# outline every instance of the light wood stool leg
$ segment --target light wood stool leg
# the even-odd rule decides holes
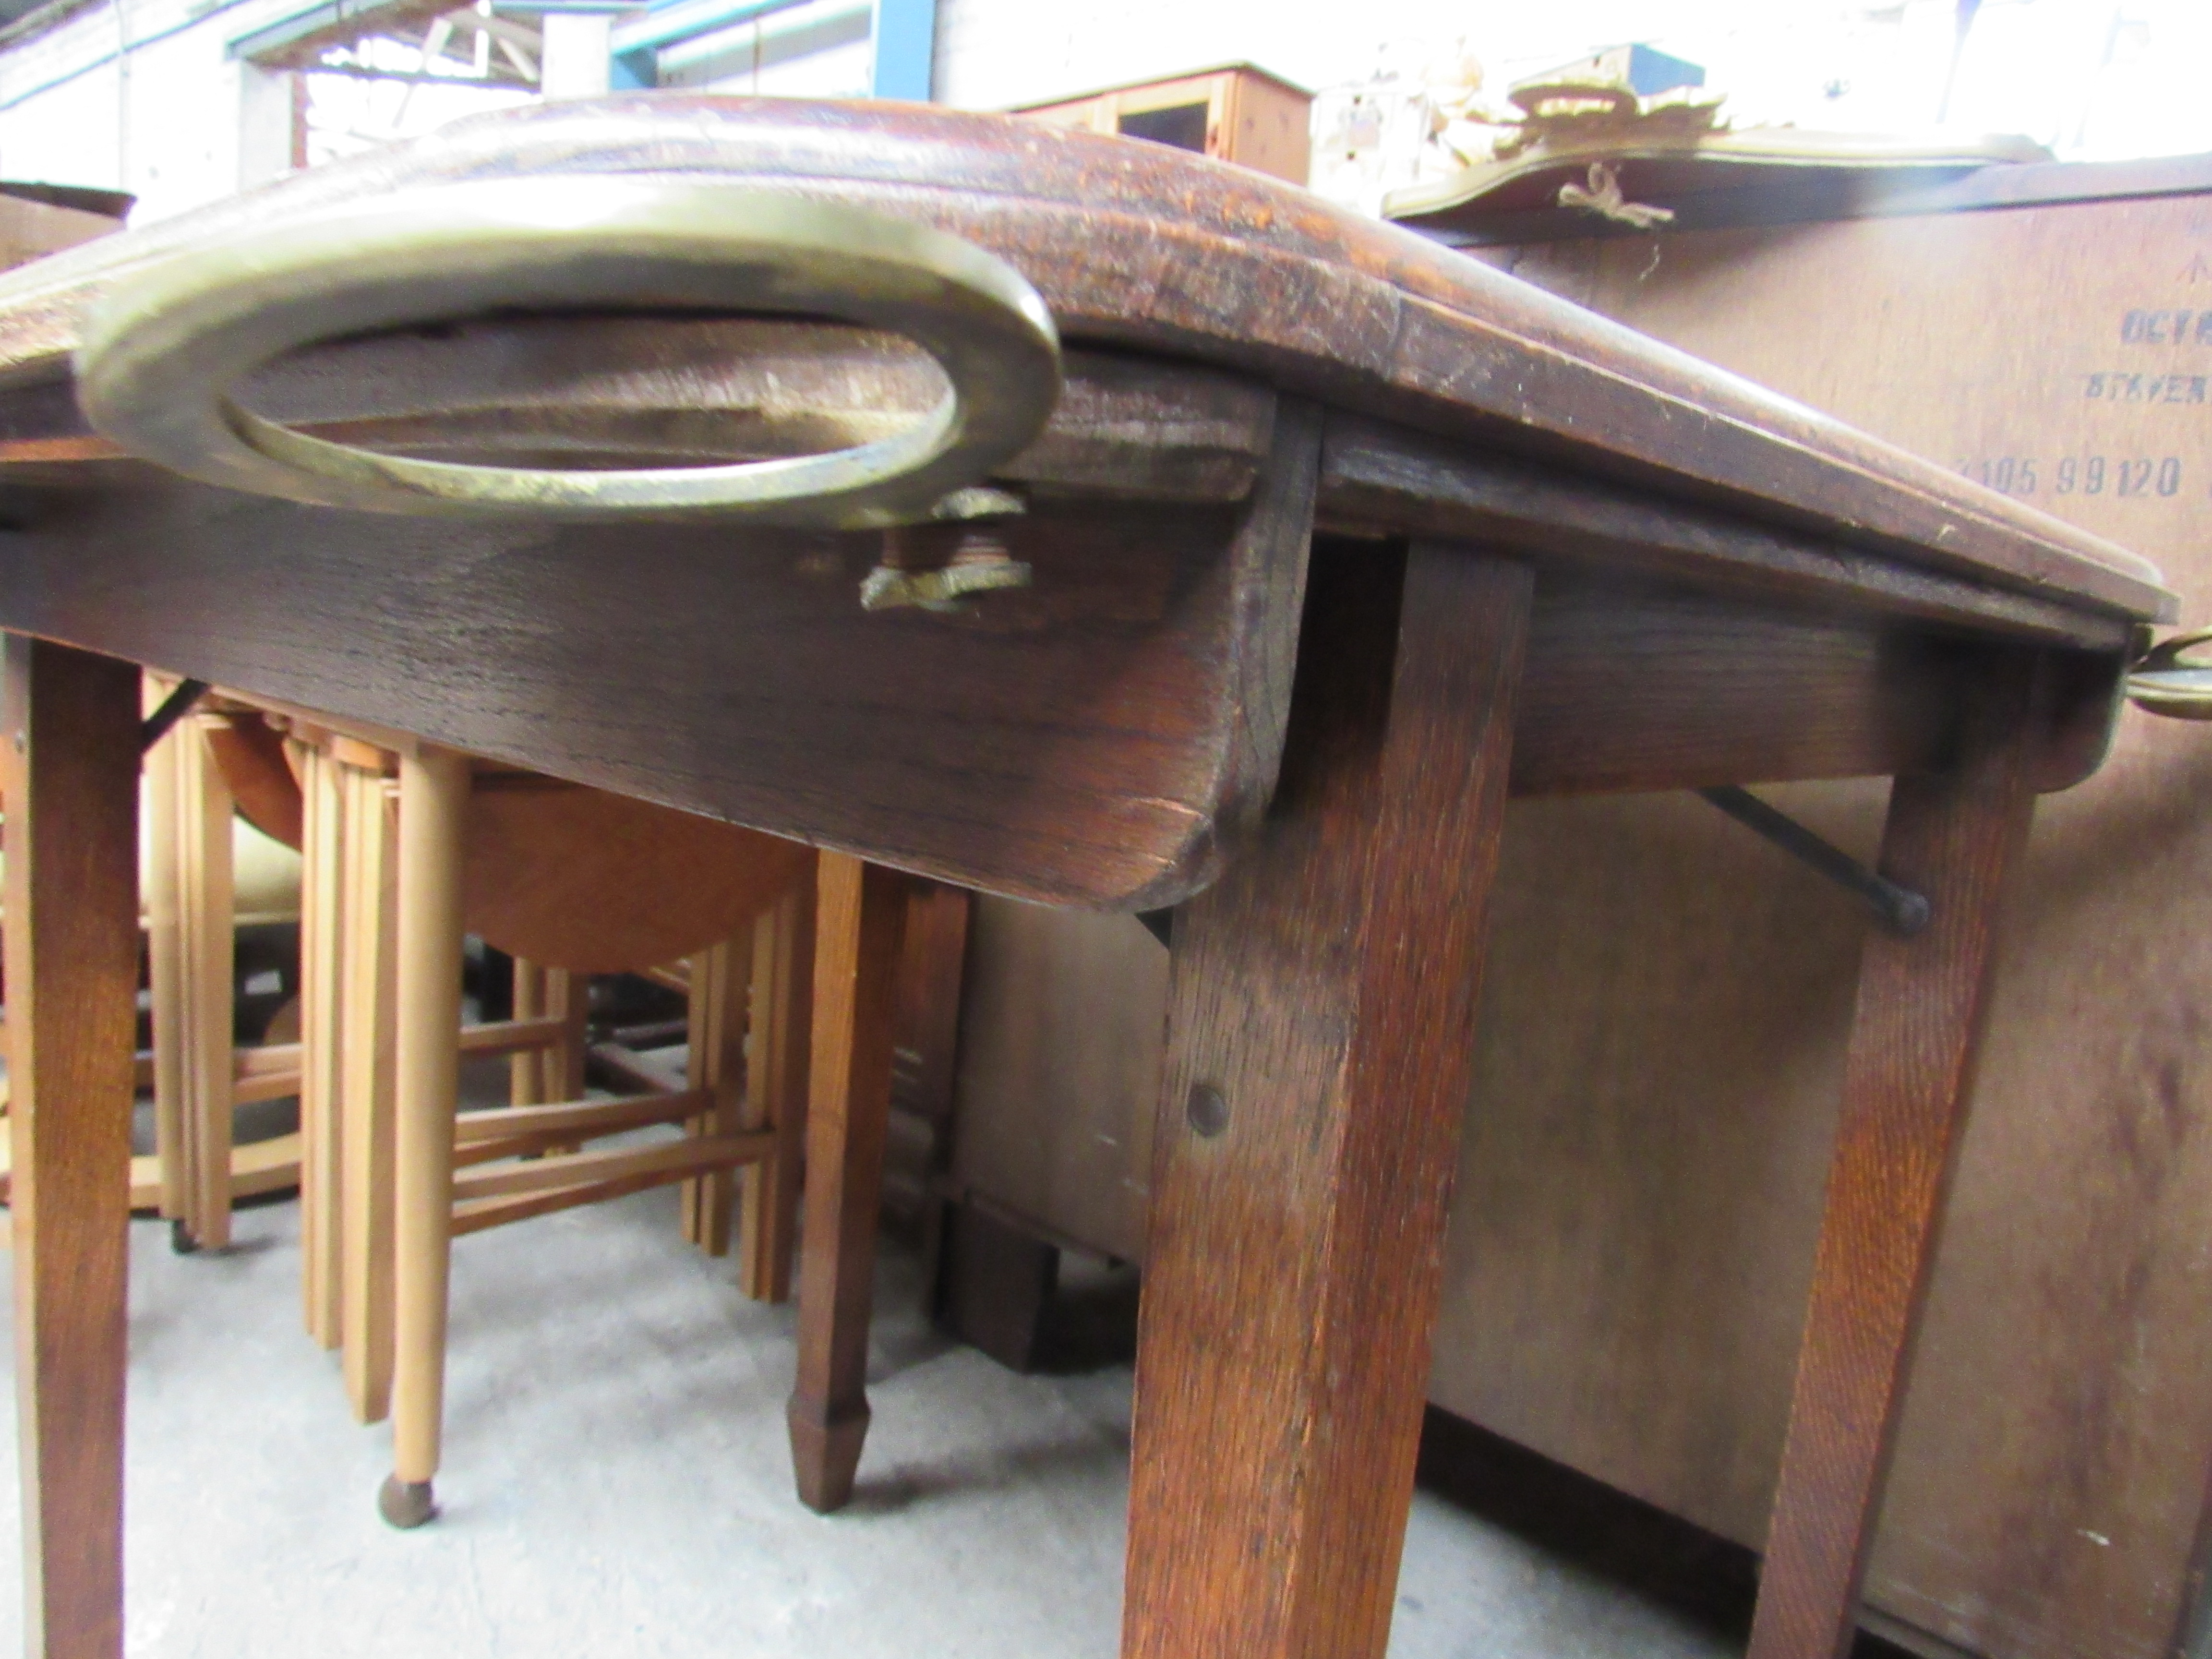
[[[714,1107],[687,1123],[687,1132],[696,1136],[734,1134],[739,1131],[744,1114],[746,983],[735,943],[723,942],[690,957],[687,1019],[687,1087],[711,1091]],[[712,1257],[728,1254],[736,1187],[731,1170],[711,1170],[683,1183],[682,1224],[684,1237]],[[744,939],[744,966],[750,966],[750,937]]]
[[[589,1009],[590,975],[580,971],[550,969],[545,970],[545,1014],[561,1020],[564,1028],[560,1042],[544,1052],[545,1098],[551,1103],[581,1099],[585,1091],[585,1066]]]
[[[842,854],[823,853],[819,860],[812,1058],[807,1136],[805,1239],[800,1270],[798,1380],[787,1412],[799,1496],[809,1507],[826,1513],[848,1502],[869,1421],[865,1382],[874,1261],[892,1066],[892,1006],[905,904],[902,877]]]
[[[1380,1659],[1389,1636],[1428,1373],[1450,1186],[1472,1073],[1476,1006],[1531,586],[1527,569],[1464,550],[1415,544],[1406,559],[1401,597],[1382,555],[1315,560],[1282,778],[1264,829],[1216,885],[1176,912],[1165,1074],[1139,1343],[1122,1653],[1140,1659]]]
[[[518,1106],[547,1103],[556,1097],[547,1092],[545,1084],[544,1049],[536,1045],[514,1052],[509,1057],[510,1103]],[[544,970],[524,958],[513,958],[513,1018],[518,1021],[538,1018],[545,1013]]]
[[[773,1128],[776,1148],[769,1158],[743,1170],[739,1278],[744,1293],[752,1299],[779,1303],[790,1297],[804,1162],[813,1001],[815,889],[811,866],[808,878],[757,921],[751,942],[750,1010],[745,1078],[745,1128]]]
[[[458,1086],[460,969],[464,942],[462,878],[471,774],[465,757],[428,750],[401,760],[397,1030],[398,1124],[396,1170],[396,1355],[393,1396],[395,1468],[380,1494],[380,1512],[394,1526],[418,1526],[435,1514],[433,1481],[441,1455]]]
[[[337,763],[318,746],[295,740],[291,752],[301,782],[303,851],[301,915],[301,1065],[302,1288],[306,1323],[311,1336],[326,1350],[340,1345],[343,1277],[339,1235],[342,1158],[339,1127],[342,1041],[340,983],[344,950],[343,880],[343,812]]]
[[[1883,874],[1927,896],[1933,908],[1929,927],[1913,939],[1869,932],[1864,950],[1839,1122],[1750,1653],[1753,1659],[1833,1659],[1848,1651],[1856,1632],[1859,1592],[1903,1399],[1956,1150],[1964,1130],[1990,984],[2001,902],[2033,816],[2028,727],[2033,661],[2024,659],[1977,694],[1966,718],[1956,766],[1943,775],[1900,777],[1894,783],[1880,863]]]
[[[719,945],[686,957],[684,966],[686,986],[686,1086],[698,1088],[709,1069],[709,1056],[714,1042],[715,1015],[720,1005],[719,978],[725,956]],[[696,1246],[703,1243],[707,1196],[705,1177],[693,1177],[679,1186],[679,1233],[685,1242]],[[686,1121],[685,1133],[695,1136],[708,1133],[706,1115]]]
[[[126,1266],[138,930],[136,829],[139,765],[139,672],[131,665],[12,634],[5,641],[5,716],[9,740],[0,755],[0,790],[7,811],[4,948],[8,973],[16,1378],[24,1558],[23,1650],[33,1659],[118,1659],[122,1651]]]
[[[160,1213],[177,1229],[185,1218],[191,1173],[186,1124],[186,1006],[185,951],[181,917],[179,769],[181,733],[173,728],[144,756],[143,804],[147,850],[147,890],[144,896],[152,1033],[156,1155],[161,1182]],[[144,711],[150,714],[173,689],[174,682],[149,674],[144,683]]]
[[[234,1073],[234,914],[232,829],[234,803],[211,750],[202,719],[190,715],[173,731],[180,829],[179,875],[180,930],[183,945],[185,1127],[188,1171],[180,1248],[222,1249],[230,1244]]]
[[[395,1048],[392,972],[396,919],[396,800],[380,774],[336,762],[344,800],[343,956],[340,960],[341,1090],[338,1123],[342,1200],[338,1214],[343,1286],[340,1310],[343,1370],[349,1403],[358,1422],[380,1422],[389,1412],[392,1362],[392,1206]]]

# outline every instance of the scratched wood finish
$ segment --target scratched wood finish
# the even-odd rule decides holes
[[[17,1411],[23,1546],[23,1650],[30,1659],[121,1659],[126,1263],[138,921],[136,876],[140,675],[133,665],[11,635],[4,641],[6,746],[0,750],[0,793],[8,804],[4,951],[9,965],[8,1022]]]
[[[1928,931],[1910,941],[1871,931],[1866,939],[1832,1163],[1749,1659],[1843,1659],[1856,1635],[1858,1602],[1950,1182],[1973,1085],[2002,908],[2034,806],[2026,738],[2036,665],[2025,656],[1985,678],[1972,699],[1956,760],[1942,773],[1904,775],[1894,782],[1879,866],[1887,877],[1928,896],[1933,910]]]
[[[1005,256],[1036,283],[1066,337],[1241,367],[1303,395],[1737,506],[1776,522],[1843,526],[1847,538],[1920,565],[2027,589],[2052,588],[2118,612],[2160,604],[2154,571],[2117,549],[2048,523],[1929,464],[1671,353],[1419,238],[1317,200],[1278,181],[1177,152],[1007,118],[896,106],[660,95],[555,104],[455,123],[429,138],[309,172],[163,224],[64,253],[0,282],[0,373],[22,383],[56,379],[103,277],[201,237],[225,237],[283,215],[412,185],[496,175],[633,173],[719,177],[765,191],[818,194],[933,225]]]
[[[46,500],[32,528],[0,538],[10,622],[64,640],[94,635],[122,653],[256,695],[426,737],[503,762],[777,833],[864,850],[879,860],[1047,901],[1138,907],[1174,900],[1206,881],[1271,787],[1310,514],[1319,412],[1285,399],[1269,463],[1246,502],[1210,507],[1045,503],[994,532],[1036,571],[1035,585],[957,616],[861,611],[857,586],[883,553],[882,538],[655,527],[649,557],[618,527],[462,526],[309,510],[154,481],[88,501]]]
[[[849,1502],[870,1418],[865,1388],[874,1256],[892,1072],[894,1002],[905,906],[904,879],[896,872],[842,854],[824,854],[817,872],[817,907],[803,1249],[799,1267],[798,1371],[787,1416],[799,1496],[811,1508],[826,1513]]]
[[[1528,570],[1462,548],[1415,543],[1399,585],[1360,562],[1316,561],[1282,784],[1261,837],[1221,883],[1177,913],[1145,1316],[1139,1340],[1123,1652],[1130,1659],[1380,1654],[1386,1643],[1413,1480],[1449,1189],[1473,1048],[1474,1010],[1531,588]],[[1225,1114],[1185,1105],[1200,1089],[1216,1090]]]

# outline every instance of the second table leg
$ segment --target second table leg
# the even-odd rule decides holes
[[[1375,1659],[1387,1643],[1418,1448],[1451,1181],[1471,1075],[1477,997],[1531,588],[1528,569],[1467,549],[1416,544],[1405,557],[1402,589],[1387,554],[1316,550],[1283,774],[1259,843],[1176,915],[1166,1068],[1139,1340],[1123,1655],[1140,1659]]]
[[[127,1233],[138,939],[136,860],[139,725],[138,670],[127,663],[13,634],[6,637],[5,930],[17,1407],[23,1544],[23,1650],[33,1659],[117,1659],[123,1650],[123,1524]]]
[[[1933,908],[1927,931],[1911,939],[1871,933],[1865,945],[1840,1117],[1750,1652],[1753,1659],[1835,1659],[1855,1638],[1859,1592],[1903,1400],[1950,1176],[1966,1117],[2006,878],[2026,838],[2034,800],[2027,769],[2033,659],[2025,653],[1984,683],[1967,711],[1956,765],[1942,775],[1899,777],[1894,783],[1881,858],[1882,873],[1926,895]]]
[[[905,878],[842,854],[824,852],[819,860],[812,1003],[814,1024],[807,1120],[805,1207],[799,1268],[798,1375],[787,1413],[799,1495],[814,1510],[832,1511],[849,1501],[869,1419],[865,1386],[875,1249],[893,1061],[892,1005],[905,907]]]

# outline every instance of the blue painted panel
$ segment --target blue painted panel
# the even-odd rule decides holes
[[[932,98],[937,0],[874,0],[872,95],[878,98],[927,102]]]

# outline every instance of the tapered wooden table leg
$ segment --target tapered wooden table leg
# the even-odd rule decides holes
[[[2033,805],[2027,739],[2033,660],[2024,658],[1979,689],[1966,714],[1956,765],[1944,775],[1899,777],[1893,787],[1880,864],[1884,873],[1932,901],[1929,929],[1910,940],[1870,932],[1865,945],[1840,1118],[1750,1653],[1756,1659],[1837,1659],[1854,1640],[1859,1595],[1958,1144],[1965,1127],[2006,878],[2026,838]]]
[[[892,1002],[904,911],[903,878],[844,854],[824,853],[819,861],[811,1058],[800,1276],[798,1372],[787,1413],[798,1494],[809,1507],[826,1513],[848,1502],[869,1419],[865,1386],[873,1268],[893,1058]]]
[[[140,674],[131,665],[12,634],[5,641],[6,744],[0,767],[6,812],[5,914],[18,1410],[24,1553],[23,1650],[33,1659],[112,1659],[121,1654],[126,1259],[138,932],[136,860]]]
[[[392,1406],[396,1468],[380,1494],[380,1510],[394,1526],[418,1526],[435,1514],[433,1483],[441,1456],[460,1018],[460,976],[464,936],[462,876],[470,779],[466,757],[428,750],[401,760],[397,950],[394,1363]]]
[[[1123,1652],[1138,1659],[1373,1659],[1387,1644],[1425,1390],[1449,1189],[1471,1074],[1475,1010],[1531,586],[1527,569],[1463,549],[1415,544],[1400,570],[1387,555],[1316,550],[1282,776],[1264,830],[1218,884],[1176,913],[1166,1066],[1139,1344]]]

